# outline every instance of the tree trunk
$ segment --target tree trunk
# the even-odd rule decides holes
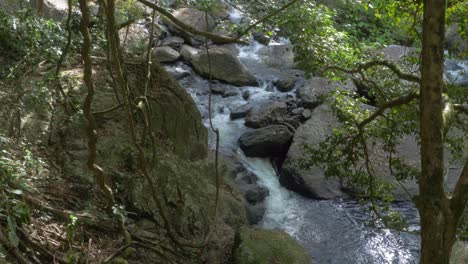
[[[449,264],[451,252],[455,237],[458,221],[450,206],[450,199],[446,196],[444,188],[443,127],[443,118],[442,114],[443,106],[442,93],[444,85],[443,78],[444,57],[443,50],[446,0],[424,0],[424,7],[423,34],[422,65],[420,91],[420,125],[422,174],[419,180],[420,195],[417,199],[416,203],[420,213],[421,223],[421,264]]]

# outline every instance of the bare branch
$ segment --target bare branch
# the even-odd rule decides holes
[[[409,81],[411,82],[420,83],[421,79],[419,76],[411,74],[405,73],[395,64],[391,62],[384,60],[376,60],[365,63],[357,65],[358,66],[352,69],[346,69],[336,66],[331,66],[324,68],[324,72],[331,70],[337,70],[342,71],[346,73],[352,74],[361,73],[361,72],[377,66],[383,66],[389,69],[399,78],[403,80]]]
[[[453,212],[458,213],[462,213],[468,201],[468,158],[465,163],[461,174],[455,187],[452,198],[451,199],[451,207]]]
[[[175,17],[167,10],[153,3],[146,0],[136,0],[142,4],[154,9],[166,17],[184,31],[192,34],[206,37],[216,43],[233,43],[246,44],[246,42],[239,40],[239,37],[230,37],[218,35],[210,32],[202,31],[196,29],[190,25],[188,25],[179,20]]]
[[[419,95],[415,93],[411,93],[410,95],[404,96],[398,98],[387,102],[382,105],[370,116],[359,123],[357,127],[362,128],[366,125],[371,122],[375,119],[383,114],[387,109],[402,105],[408,104],[414,100],[415,99],[419,98]]]
[[[235,37],[230,37],[218,35],[210,32],[200,31],[196,29],[191,26],[184,23],[176,18],[169,12],[165,9],[157,5],[146,0],[136,0],[139,2],[157,11],[166,17],[178,26],[182,30],[192,34],[197,35],[203,36],[211,40],[216,43],[231,43],[248,44],[244,41],[241,41],[240,38],[246,34],[251,30],[260,24],[283,11],[300,0],[292,0],[287,3],[276,10],[268,14],[261,18],[256,22],[248,27]]]

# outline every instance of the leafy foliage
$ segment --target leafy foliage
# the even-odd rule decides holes
[[[0,217],[6,217],[8,239],[12,246],[17,247],[19,244],[20,240],[17,234],[17,228],[24,224],[29,223],[31,211],[20,196],[22,195],[25,187],[25,177],[28,175],[37,175],[41,169],[42,161],[35,158],[29,150],[25,149],[23,155],[20,155],[17,148],[13,148],[12,142],[0,135],[0,145],[3,149],[0,154]]]
[[[52,20],[48,20],[35,16],[31,10],[21,10],[14,16],[6,13],[0,9],[0,43],[3,43],[0,47],[0,54],[7,54],[13,59],[25,59],[34,58],[38,60],[45,59],[57,59],[61,53],[61,48],[65,43],[65,33],[60,24]]]

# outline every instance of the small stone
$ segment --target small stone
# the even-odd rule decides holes
[[[226,93],[226,89],[225,86],[217,82],[216,81],[216,85],[215,83],[211,88],[211,92],[214,94],[223,95]]]
[[[296,108],[291,111],[292,114],[295,115],[301,115],[304,111],[305,109],[302,107],[298,107],[300,108]]]
[[[295,85],[296,85],[297,79],[294,79],[290,78],[288,79],[283,79],[275,81],[274,84],[280,92],[288,92],[294,89]]]
[[[247,101],[250,97],[250,91],[249,90],[245,90],[242,94],[242,98]]]
[[[224,94],[222,94],[223,99],[224,98],[227,97],[236,96],[240,93],[236,92],[238,91],[226,90]]]
[[[168,37],[163,40],[162,39],[161,46],[165,46],[178,47],[184,44],[184,39],[180,37],[174,36],[170,36],[172,37]]]
[[[311,118],[312,116],[312,111],[308,109],[306,109],[301,113],[303,114],[301,114],[304,119],[307,120]]]
[[[242,118],[248,115],[252,109],[252,107],[250,104],[246,104],[231,110],[230,116],[231,120]]]

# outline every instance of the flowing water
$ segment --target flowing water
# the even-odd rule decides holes
[[[237,91],[238,95],[224,98],[218,95],[213,96],[213,105],[212,109],[214,126],[220,129],[221,137],[221,144],[220,149],[222,154],[237,157],[251,171],[259,177],[259,184],[269,189],[269,195],[266,199],[266,211],[263,219],[258,225],[264,228],[284,230],[298,240],[309,252],[316,264],[340,264],[393,263],[397,264],[417,263],[419,248],[420,236],[380,228],[370,225],[371,215],[365,207],[352,200],[331,200],[325,201],[308,199],[286,189],[280,185],[277,173],[268,159],[245,157],[238,146],[238,138],[249,129],[243,125],[244,120],[230,120],[229,116],[230,110],[246,103],[240,94],[247,89],[251,95],[249,101],[252,105],[270,100],[277,100],[292,96],[292,93],[281,93],[275,90],[272,84],[274,80],[281,76],[293,74],[297,76],[302,75],[299,71],[269,66],[273,64],[285,65],[289,62],[272,61],[278,52],[283,54],[289,52],[287,42],[283,41],[267,47],[252,41],[250,46],[239,47],[238,57],[259,80],[260,87],[238,87],[226,85],[226,89]],[[189,91],[198,105],[208,128],[208,82],[194,74],[180,81],[181,85]],[[407,222],[412,230],[418,230],[419,217],[417,211],[410,203],[394,204],[395,208],[403,213]],[[213,148],[215,137],[210,132],[210,144]]]

